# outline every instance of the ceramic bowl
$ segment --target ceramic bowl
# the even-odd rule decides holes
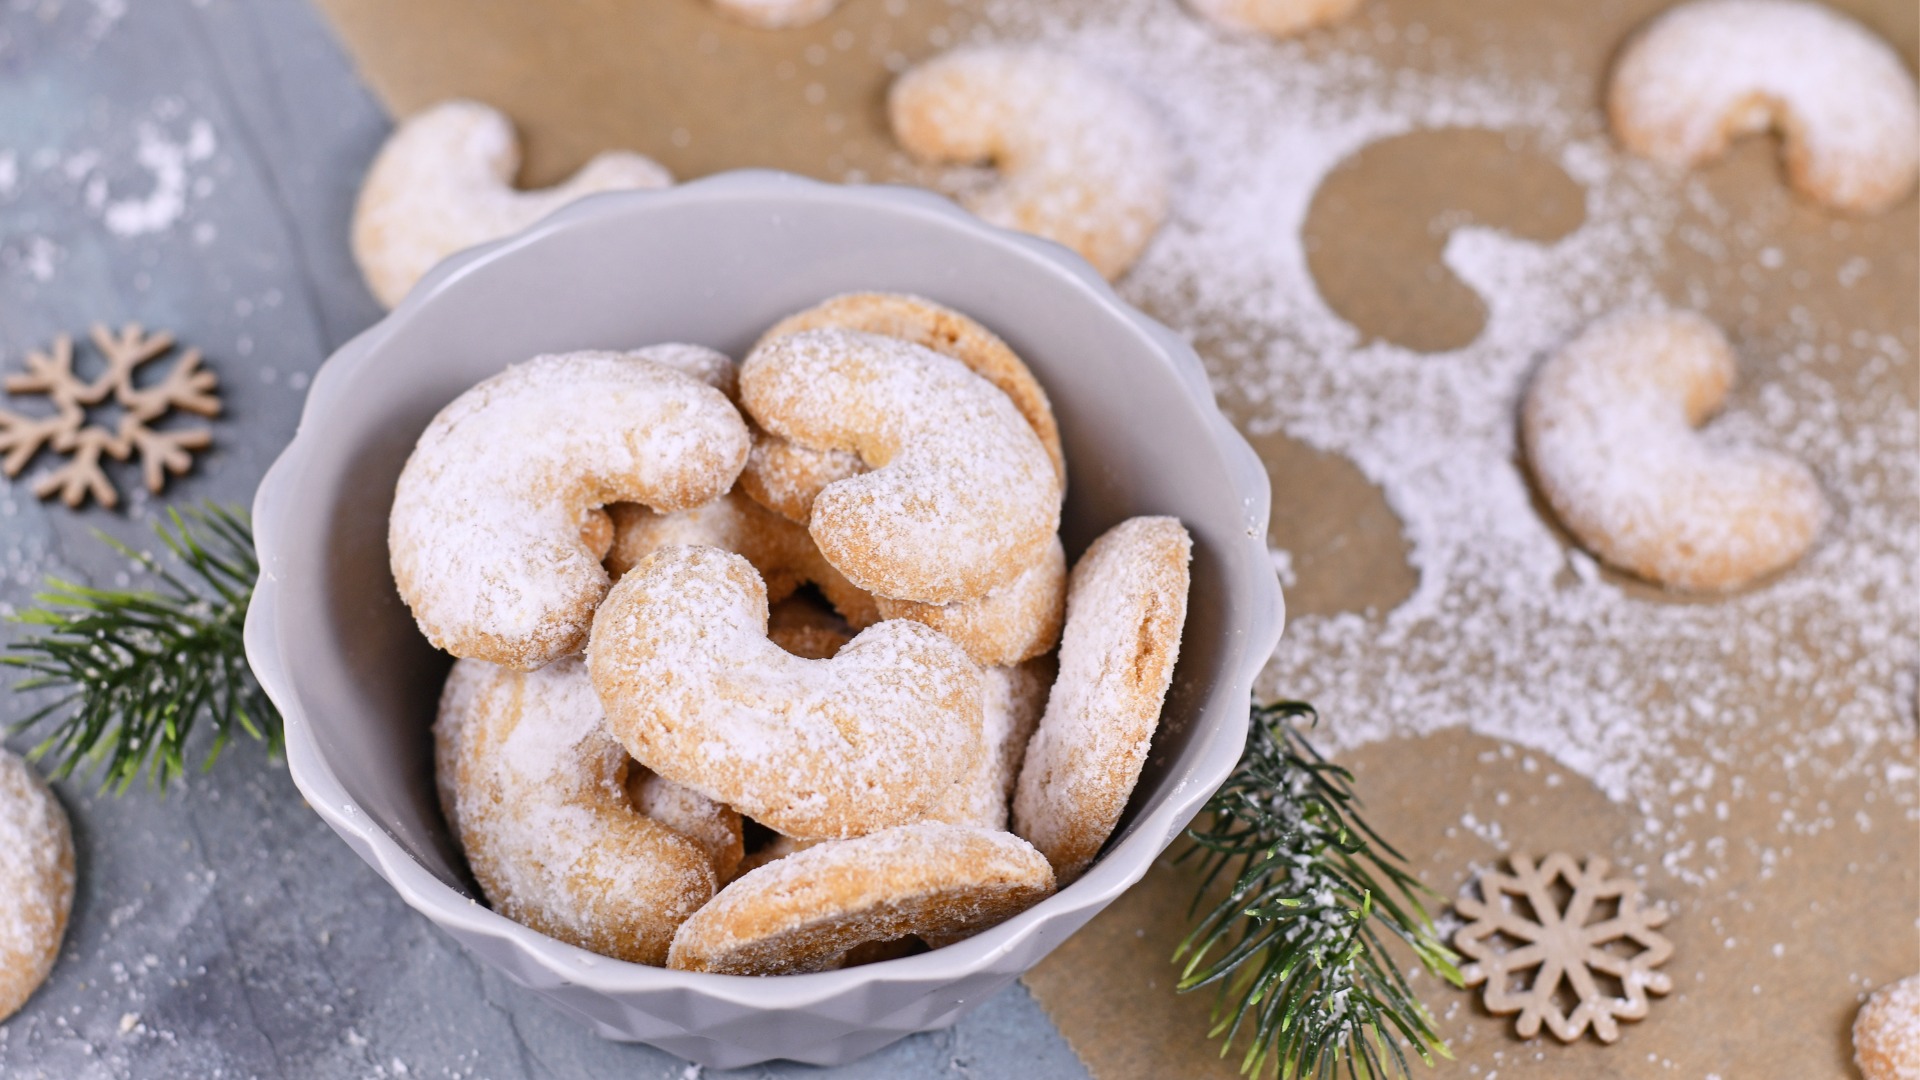
[[[455,256],[432,272],[393,313],[337,351],[315,377],[297,435],[261,483],[253,510],[262,574],[245,630],[249,661],[285,718],[290,774],[313,807],[407,902],[483,960],[615,1039],[643,1041],[709,1067],[732,1068],[776,1058],[835,1065],[953,1020],[1027,970],[1146,872],[1228,774],[1244,745],[1251,682],[1280,636],[1284,605],[1265,542],[1270,486],[1256,456],[1217,411],[1199,360],[1183,340],[1122,302],[1085,263],[1061,247],[986,225],[939,197],[907,189],[826,185],[778,173],[733,173],[661,191],[601,195],[573,205],[514,237]],[[1103,857],[1077,882],[1016,918],[952,947],[843,971],[772,978],[683,973],[610,960],[550,939],[492,912],[482,903],[436,804],[429,728],[449,659],[429,647],[397,595],[388,569],[387,518],[395,481],[420,431],[447,402],[488,375],[540,353],[693,341],[740,357],[766,325],[826,297],[855,289],[920,293],[970,314],[1007,339],[1051,393],[1070,467],[1062,536],[1071,557],[1120,519],[1139,514],[1175,514],[1195,537],[1191,607],[1174,682],[1147,768]]]

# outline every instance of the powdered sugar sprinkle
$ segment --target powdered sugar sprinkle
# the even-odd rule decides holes
[[[1120,290],[1203,348],[1221,402],[1251,434],[1278,432],[1355,461],[1403,521],[1419,586],[1387,615],[1299,616],[1258,684],[1261,693],[1314,699],[1327,717],[1321,736],[1340,749],[1461,726],[1550,754],[1620,800],[1639,800],[1655,811],[1727,781],[1746,761],[1742,733],[1793,714],[1770,768],[1836,770],[1881,782],[1881,762],[1909,729],[1920,650],[1920,540],[1911,495],[1920,479],[1911,345],[1893,337],[1823,330],[1809,315],[1768,341],[1734,340],[1743,364],[1771,363],[1716,423],[1723,438],[1773,447],[1807,462],[1837,507],[1833,527],[1801,566],[1770,586],[1710,603],[1677,603],[1601,571],[1537,509],[1515,443],[1517,397],[1539,357],[1615,306],[1660,307],[1667,238],[1691,218],[1719,219],[1713,240],[1728,259],[1758,245],[1740,221],[1756,211],[1719,207],[1705,188],[1620,153],[1607,138],[1588,81],[1517,78],[1496,67],[1454,72],[1441,61],[1391,68],[1365,52],[1221,37],[1172,6],[1136,0],[1053,14],[997,4],[981,37],[1036,39],[1085,57],[1140,89],[1171,122],[1186,162],[1173,216]],[[1527,131],[1586,192],[1586,222],[1559,241],[1543,246],[1474,227],[1453,232],[1444,261],[1488,302],[1489,322],[1475,342],[1431,356],[1364,338],[1324,303],[1308,270],[1300,234],[1314,193],[1329,170],[1369,142],[1413,130],[1450,126]],[[1893,795],[1911,813],[1910,790]]]

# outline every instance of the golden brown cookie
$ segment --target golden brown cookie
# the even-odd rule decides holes
[[[848,582],[820,553],[807,531],[745,496],[746,473],[739,489],[711,505],[664,516],[628,503],[611,508],[614,538],[604,563],[615,578],[651,551],[680,544],[702,544],[740,553],[763,575],[771,604],[777,605],[802,584],[813,583],[855,631],[883,619],[911,619],[945,633],[982,666],[1012,665],[1049,651],[1057,642],[1064,613],[1066,569],[1064,552],[1056,536],[1041,560],[1005,586],[975,600],[936,605],[874,597]]]
[[[1061,489],[1043,445],[1008,397],[959,362],[902,340],[831,328],[783,335],[756,349],[741,366],[741,404],[762,428],[806,448],[854,451],[872,470],[828,485],[812,504],[809,531],[827,561],[856,585],[879,596],[939,604],[975,599],[1007,584],[1043,558],[1058,528]]]
[[[632,152],[607,152],[594,157],[565,183],[539,191],[517,191],[512,185],[521,157],[511,123],[500,111],[474,101],[456,100],[440,103],[402,122],[384,144],[363,181],[354,215],[351,240],[352,252],[370,290],[384,307],[394,308],[428,269],[455,252],[520,231],[559,208],[582,197],[603,191],[660,188],[671,184],[671,175],[653,160]]]
[[[718,882],[724,883],[735,875],[744,856],[742,817],[736,811],[655,774],[637,762],[629,761],[623,783],[629,802],[636,811],[670,828],[699,847],[707,856]]]
[[[1010,799],[1029,741],[1042,715],[1057,665],[1051,657],[1041,657],[1016,666],[986,668],[983,686],[983,734],[986,750],[978,767],[964,778],[961,785],[927,817],[931,820],[1001,831],[1007,829]]]
[[[781,320],[763,334],[755,348],[778,337],[807,330],[838,328],[905,340],[960,361],[1008,395],[1044,445],[1064,488],[1066,480],[1065,462],[1057,425],[1045,390],[1020,358],[999,337],[969,316],[914,294],[845,293]],[[815,470],[829,481],[842,478],[832,466]],[[756,470],[751,457],[742,482]]]
[[[1014,830],[1046,855],[1063,887],[1076,879],[1096,857],[1120,818],[1146,758],[1178,656],[1187,607],[1191,538],[1178,520],[1168,517],[1143,517],[1127,520],[1096,539],[1071,573],[1059,667],[1042,718],[1028,746],[1016,787],[1012,817]]]
[[[747,853],[735,871],[734,878],[742,876],[770,863],[820,844],[836,842],[828,840],[803,840],[776,834],[773,838],[763,845]]]
[[[767,638],[768,606],[760,577],[743,557],[711,547],[675,547],[655,552],[629,571],[610,592],[595,618],[587,653],[592,680],[606,709],[608,728],[633,756],[654,771],[790,836],[839,839],[915,820],[936,804],[982,755],[981,671],[954,643],[920,624],[897,620],[869,627],[827,661],[793,656]]]
[[[813,584],[856,631],[880,620],[873,597],[850,583],[824,559],[806,529],[762,507],[737,488],[711,503],[666,515],[629,502],[609,507],[613,525],[613,540],[604,562],[615,581],[649,554],[666,547],[696,545],[715,547],[744,556],[762,576],[770,604],[777,604],[803,585]]]
[[[984,667],[1013,665],[1050,651],[1058,641],[1065,611],[1067,571],[1064,550],[1056,535],[1042,559],[1005,586],[978,599],[940,605],[873,597],[879,619],[911,619],[940,631],[965,649],[971,658]]]
[[[708,348],[688,344],[671,343],[654,346],[633,354],[691,376],[721,392],[732,402],[737,400],[737,367],[729,356]],[[596,506],[583,511],[580,540],[596,558],[604,562],[614,542],[614,523],[607,509]]]
[[[1698,314],[1624,312],[1597,321],[1545,362],[1525,393],[1521,429],[1528,462],[1546,500],[1576,539],[1601,559],[1631,573],[1679,589],[1709,591],[1732,589],[1792,564],[1811,546],[1828,513],[1814,476],[1801,463],[1775,452],[1708,441],[1694,430],[1722,403],[1735,375],[1735,356],[1719,329]]]
[[[47,978],[57,959],[65,933],[76,887],[75,855],[68,816],[48,786],[19,757],[0,748],[0,1022],[18,1011]]]
[[[999,182],[963,198],[966,207],[990,223],[1051,239],[1076,251],[1110,281],[1127,272],[1169,213],[1172,155],[1157,117],[1131,90],[1074,57],[1048,49],[1023,46],[967,46],[921,63],[896,80],[888,95],[888,112],[894,136],[912,156],[933,163],[992,163],[1000,173]]]
[[[831,658],[852,639],[856,631],[847,621],[826,605],[803,595],[797,595],[769,606],[768,638],[791,654],[807,659],[822,660]]]
[[[1348,17],[1360,7],[1362,0],[1186,0],[1197,13],[1209,20],[1232,29],[1262,33],[1276,38],[1292,36]]]
[[[666,512],[708,503],[732,488],[750,445],[744,422],[725,396],[706,384],[648,359],[652,349],[626,354],[590,352],[545,356],[509,368],[460,395],[439,413],[421,436],[398,479],[389,525],[390,558],[396,585],[428,640],[448,652],[527,670],[581,650],[595,608],[608,588],[608,576],[588,542],[594,539],[590,509],[614,502],[639,502]]]
[[[569,657],[534,672],[521,672],[476,660],[459,660],[448,677],[435,726],[436,778],[444,812],[482,890],[496,911],[543,934],[603,955],[653,965],[661,965],[678,924],[713,896],[720,879],[702,846],[635,809],[625,787],[628,754],[604,731],[601,707],[581,661]]]
[[[1860,1009],[1852,1026],[1852,1039],[1856,1064],[1863,1080],[1920,1080],[1920,974],[1888,984],[1876,991]]]
[[[811,450],[765,432],[754,425],[752,449],[740,478],[740,488],[756,502],[794,523],[804,526],[808,524],[814,499],[830,484],[859,475],[868,470],[857,454],[841,450]]]
[[[1861,24],[1823,4],[1796,0],[1693,0],[1663,11],[1638,32],[1620,52],[1609,81],[1607,106],[1614,134],[1628,150],[1678,167],[1693,167],[1722,156],[1733,138],[1775,130],[1783,137],[1789,183],[1804,195],[1840,210],[1869,213],[1891,207],[1911,190],[1920,171],[1920,109],[1914,81],[1896,51]]]
[[[976,932],[1018,914],[1053,892],[1053,877],[1044,858],[1012,834],[946,824],[919,824],[893,828],[854,839],[824,843],[790,855],[738,878],[680,928],[669,956],[669,966],[681,970],[750,975],[796,974],[838,968],[849,951],[871,942],[892,941],[912,935],[950,936]]]

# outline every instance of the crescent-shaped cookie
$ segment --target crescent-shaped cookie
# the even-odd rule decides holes
[[[1042,718],[1028,746],[1015,791],[1012,817],[1014,832],[1032,842],[1049,859],[1062,886],[1076,880],[1091,863],[1116,826],[1143,767],[1177,661],[1187,608],[1192,541],[1180,522],[1170,517],[1143,517],[1127,520],[1099,537],[1082,556],[1071,573],[1059,669]]]
[[[609,580],[593,542],[592,511],[609,502],[638,502],[666,512],[709,503],[732,487],[750,443],[744,422],[722,393],[688,375],[649,361],[646,349],[634,354],[587,352],[545,356],[509,368],[458,396],[426,427],[400,475],[389,521],[389,547],[395,583],[427,639],[446,652],[528,670],[579,651]]]
[[[351,230],[351,249],[369,288],[384,307],[394,308],[427,271],[452,253],[518,232],[557,209],[584,196],[604,191],[661,188],[671,184],[671,174],[651,159],[629,151],[598,154],[565,183],[537,191],[518,191],[511,185],[521,158],[511,123],[500,111],[471,100],[442,102],[400,123],[371,164],[359,194]]]
[[[1920,172],[1920,92],[1897,52],[1861,24],[1825,5],[1804,0],[1692,0],[1662,12],[1641,29],[1621,51],[1608,81],[1607,108],[1614,133],[1629,151],[1677,166],[1692,167],[1721,156],[1736,136],[1772,130],[1782,135],[1789,183],[1804,195],[1840,210],[1867,213],[1884,210],[1911,191]]]
[[[841,294],[781,320],[762,335],[755,348],[781,336],[816,329],[845,329],[904,340],[958,360],[1004,392],[1030,424],[1045,447],[1064,488],[1066,475],[1064,454],[1055,417],[1045,390],[1017,354],[999,337],[972,318],[927,298],[906,294],[869,292]],[[806,506],[824,484],[851,474],[844,460],[816,466],[815,472],[826,478],[805,497]],[[756,471],[755,461],[751,458],[742,483],[751,482]],[[797,474],[798,468],[783,462],[780,469]],[[805,517],[791,518],[805,525]]]
[[[853,331],[823,329],[781,336],[756,349],[740,367],[741,404],[762,428],[806,448],[856,452],[871,471],[829,484],[812,503],[808,529],[827,561],[855,584],[877,596],[939,604],[976,599],[1008,583],[1042,559],[1058,528],[1061,488],[1041,441],[1007,396],[959,362],[907,342]]]
[[[954,643],[918,623],[893,620],[868,627],[827,661],[796,657],[769,639],[766,589],[745,558],[707,546],[658,550],[628,572],[610,592],[595,618],[587,655],[593,682],[606,709],[608,728],[636,759],[664,777],[723,803],[779,832],[799,838],[844,838],[915,820],[940,801],[982,756],[981,670]]]
[[[964,197],[965,205],[986,221],[1053,240],[1075,250],[1110,281],[1127,272],[1167,216],[1170,203],[1172,155],[1157,117],[1129,88],[1074,57],[1037,46],[965,46],[919,64],[898,78],[888,94],[888,112],[894,136],[909,153],[928,162],[991,163],[1000,173],[999,182]]]
[[[449,674],[434,728],[437,778],[443,810],[487,899],[501,914],[546,935],[609,957],[659,966],[679,923],[711,898],[720,880],[706,851],[697,843],[635,809],[626,790],[628,754],[604,731],[601,708],[581,661],[570,657],[533,672],[521,672],[476,660],[460,660]]]
[[[838,968],[848,951],[871,942],[893,941],[911,935],[947,940],[980,931],[1019,913],[1052,893],[1054,882],[1046,861],[1032,847],[1010,834],[955,825],[919,824],[889,829],[859,838],[823,843],[788,855],[737,878],[680,929],[669,957],[669,966],[681,970],[742,975],[797,974]]]
[[[1826,502],[1811,472],[1799,462],[1773,451],[1709,441],[1694,429],[1719,407],[1733,382],[1736,365],[1731,347],[1717,327],[1697,314],[1623,312],[1595,322],[1545,362],[1525,393],[1521,430],[1528,463],[1550,506],[1578,541],[1604,561],[1638,576],[1686,591],[1730,590],[1791,565],[1811,546],[1827,515]]]

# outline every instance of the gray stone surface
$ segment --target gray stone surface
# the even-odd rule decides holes
[[[129,501],[122,513],[43,506],[27,490],[45,458],[0,491],[0,602],[17,611],[47,572],[102,584],[127,581],[127,566],[89,537],[95,527],[143,545],[161,507],[209,498],[243,504],[296,423],[309,376],[332,349],[380,315],[351,266],[344,235],[355,183],[388,126],[316,14],[298,0],[0,0],[0,368],[16,370],[25,351],[97,321],[143,320],[204,349],[221,378],[229,411],[214,424],[218,448],[159,501],[135,494],[133,474],[115,474]],[[114,1077],[694,1077],[702,1072],[656,1050],[606,1043],[475,962],[409,909],[305,808],[283,769],[251,744],[235,745],[216,767],[160,795],[138,788],[121,798],[99,796],[85,780],[60,784],[80,849],[80,888],[62,960],[42,992],[0,1029],[0,1077],[74,1079]],[[1026,992],[1015,986],[949,1031],[913,1038],[847,1069],[771,1067],[743,1075],[845,1077],[1081,1077],[1087,1074]],[[28,700],[4,694],[0,722],[24,716]]]

